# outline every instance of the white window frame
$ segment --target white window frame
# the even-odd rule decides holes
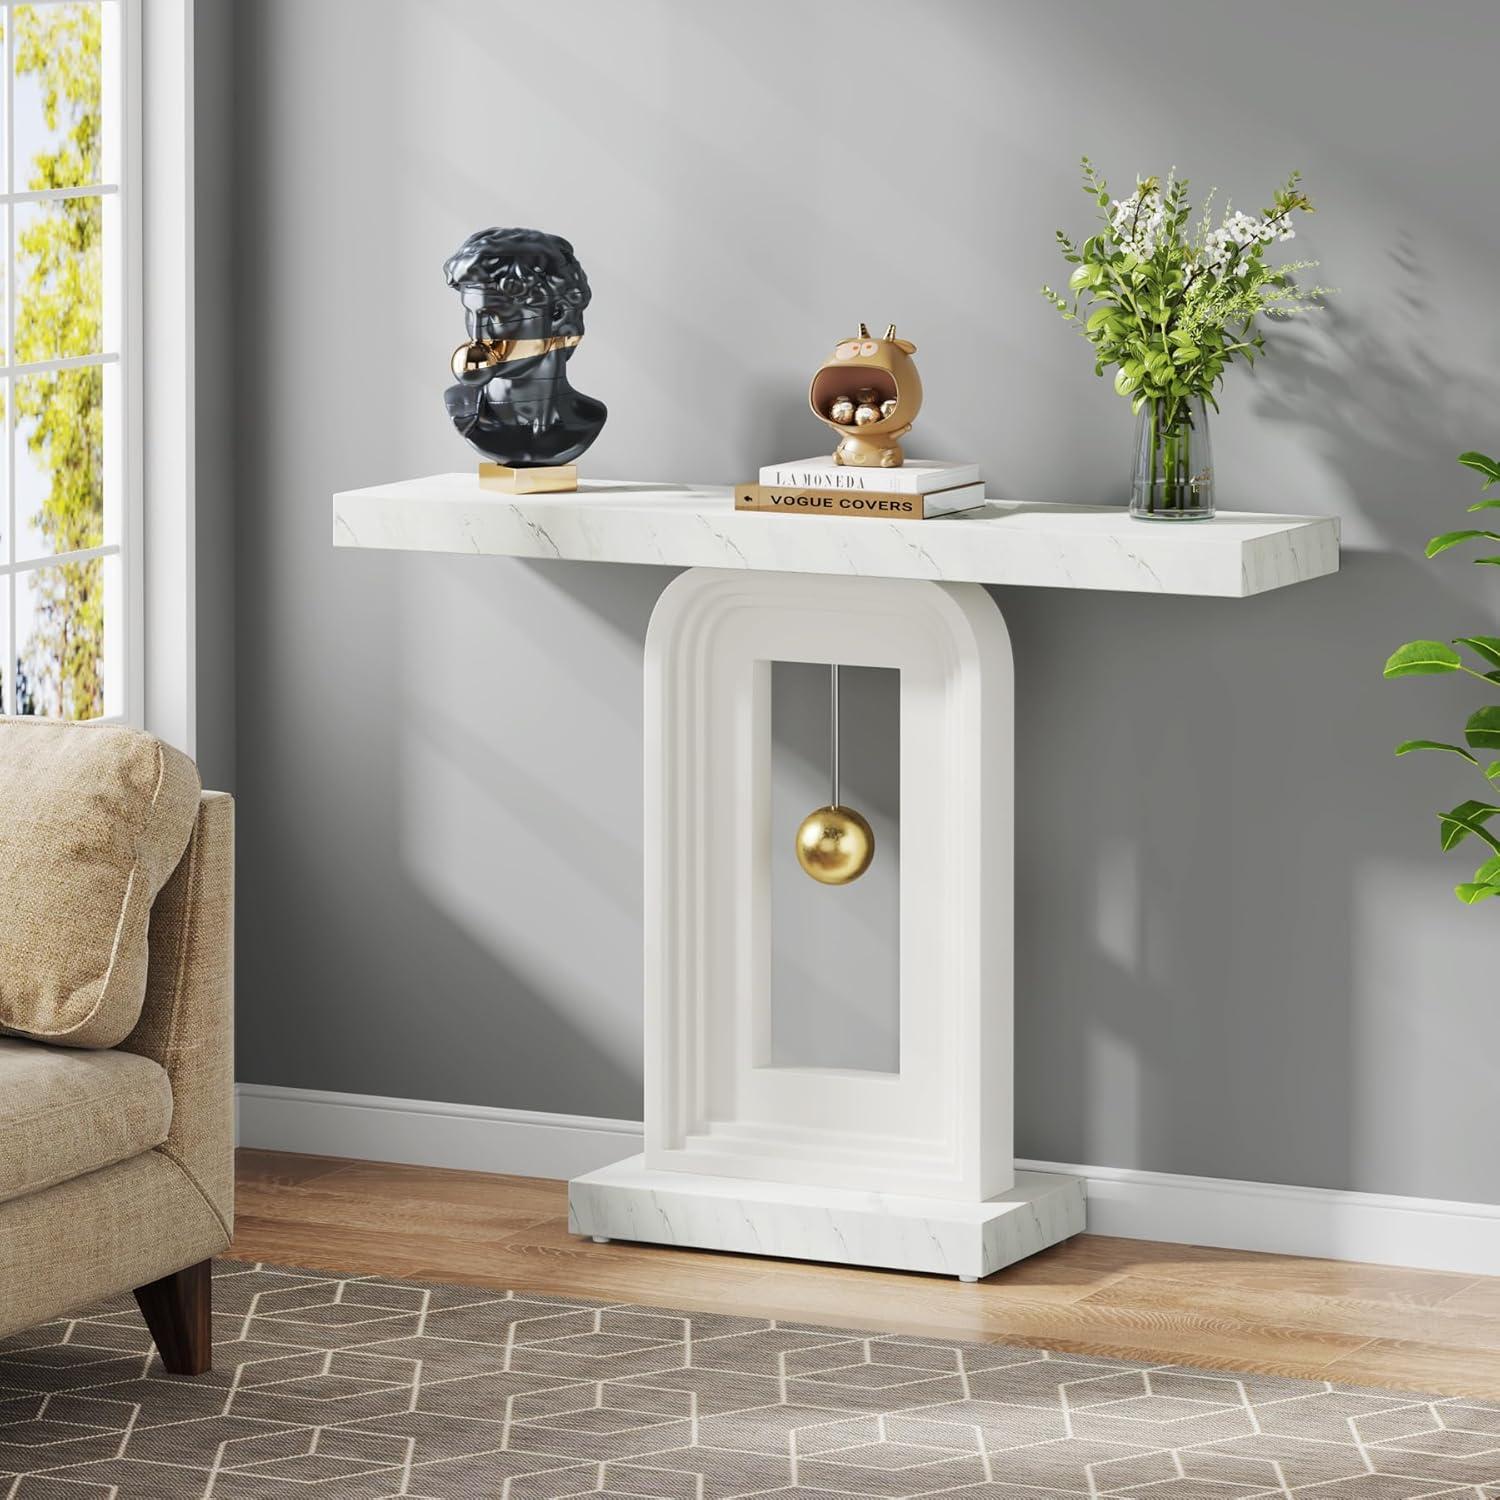
[[[0,61],[4,69],[6,180],[6,263],[13,275],[5,297],[6,452],[6,539],[0,574],[10,579],[5,636],[7,647],[0,712],[14,707],[17,679],[16,665],[23,643],[17,639],[17,594],[24,578],[49,566],[119,555],[118,596],[106,600],[106,720],[143,722],[142,539],[139,343],[142,260],[138,228],[141,161],[139,119],[142,0],[116,0],[113,46],[118,48],[118,62],[100,77],[106,110],[116,118],[104,127],[120,129],[114,181],[107,169],[99,185],[39,192],[17,189],[13,3],[3,5],[4,38]],[[106,386],[105,512],[118,505],[114,534],[97,547],[45,557],[17,557],[16,452],[17,448],[15,382],[26,375],[84,366],[115,367],[114,390]],[[105,327],[117,318],[118,339],[105,338],[100,354],[15,364],[16,205],[80,197],[98,197],[118,243],[118,261],[105,265]]]
[[[113,612],[114,629],[124,628],[122,712],[107,716],[147,728],[192,755],[196,753],[195,422],[194,14],[200,0],[118,0],[122,51],[118,215],[123,257],[115,290],[122,320],[118,351],[121,455],[113,476],[122,491],[117,542],[93,551],[121,553],[120,598]],[[13,602],[7,626],[6,692],[14,694],[16,649]],[[17,578],[7,545],[0,570]],[[0,62],[9,66],[12,41],[7,39]],[[14,511],[13,483],[4,507]],[[14,155],[13,128],[4,149]],[[11,89],[4,109],[13,111]]]
[[[138,12],[135,105],[128,129],[133,136],[135,217],[128,231],[137,250],[138,292],[130,308],[136,321],[128,383],[134,386],[138,439],[132,485],[138,497],[137,613],[132,622],[139,648],[134,678],[141,690],[135,722],[191,755],[196,755],[195,317],[194,0],[124,0]]]

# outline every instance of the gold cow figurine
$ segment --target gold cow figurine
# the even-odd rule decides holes
[[[859,323],[858,337],[840,342],[829,359],[816,371],[809,388],[809,402],[814,414],[841,436],[833,457],[838,464],[861,467],[899,467],[905,462],[900,440],[911,428],[922,403],[921,383],[913,359],[914,343],[896,337],[895,324],[889,325],[884,338],[872,338],[865,323]]]

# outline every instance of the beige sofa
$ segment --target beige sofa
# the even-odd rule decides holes
[[[124,728],[0,722],[0,1336],[52,1319],[126,1290],[134,1290],[168,1371],[199,1374],[211,1365],[210,1259],[231,1241],[233,1176],[232,993],[233,802],[226,794],[200,791],[193,763],[148,736]]]

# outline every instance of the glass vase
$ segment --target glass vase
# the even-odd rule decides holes
[[[1134,472],[1130,503],[1130,515],[1144,520],[1195,520],[1212,518],[1214,511],[1214,491],[1207,409],[1203,396],[1147,399],[1138,409]]]

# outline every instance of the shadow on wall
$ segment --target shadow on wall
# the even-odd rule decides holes
[[[1455,463],[1458,452],[1500,444],[1500,363],[1488,370],[1456,367],[1451,357],[1438,361],[1427,325],[1436,314],[1422,257],[1408,233],[1390,253],[1392,314],[1335,297],[1305,320],[1277,325],[1275,356],[1257,371],[1251,409],[1259,419],[1304,430],[1331,471],[1345,482],[1359,517],[1382,544],[1418,557],[1427,538],[1461,511],[1472,485]],[[1436,568],[1432,574],[1438,587],[1466,576],[1466,570]]]
[[[1288,595],[1225,601],[1007,590],[1000,595],[1017,656],[1017,973],[1018,1153],[1026,1157],[1231,1177],[1341,1185],[1350,1169],[1360,1110],[1351,1086],[1353,873],[1366,856],[1392,853],[1402,836],[1368,816],[1338,770],[1351,742],[1389,759],[1389,707],[1374,701],[1380,678],[1352,667],[1337,638],[1379,633],[1378,595],[1405,587],[1412,565],[1356,556],[1342,575]],[[1308,1137],[1309,1100],[1319,1127]]]
[[[497,801],[522,802],[528,786],[516,787],[467,723],[454,718],[403,721],[400,734],[368,734],[357,762],[319,761],[324,746],[315,733],[307,738],[307,759],[279,769],[249,768],[278,786],[287,838],[273,847],[247,840],[239,875],[277,892],[273,923],[261,903],[240,903],[237,943],[241,992],[255,995],[255,1008],[241,1007],[240,1078],[303,1087],[342,1089],[395,1097],[547,1109],[559,1069],[600,1117],[638,1118],[638,1057],[624,1068],[607,1032],[558,999],[556,977],[531,960],[533,949],[496,942],[493,929],[473,919],[474,906],[497,897],[496,870],[507,858],[491,839]],[[431,862],[440,854],[448,860],[434,880]],[[442,777],[441,799],[423,780]],[[453,821],[465,817],[462,836],[454,837]],[[337,840],[326,836],[331,821],[340,829]]]
[[[1262,421],[1304,428],[1317,455],[1352,497],[1342,573],[1307,587],[1238,602],[1001,592],[1018,669],[1018,1148],[1022,1156],[1395,1193],[1416,1179],[1443,1197],[1446,1158],[1456,1183],[1482,1169],[1483,1152],[1453,1160],[1461,1112],[1413,1122],[1395,1100],[1494,1087],[1490,1067],[1458,1038],[1434,1037],[1422,1004],[1441,975],[1483,971],[1488,934],[1447,893],[1467,873],[1463,856],[1440,854],[1433,810],[1470,793],[1448,768],[1396,762],[1397,741],[1462,721],[1473,694],[1455,683],[1385,684],[1380,663],[1400,640],[1494,628],[1496,588],[1486,571],[1422,559],[1425,538],[1460,518],[1472,487],[1454,461],[1459,450],[1497,440],[1498,374],[1440,367],[1415,329],[1427,310],[1423,265],[1408,244],[1393,255],[1402,320],[1332,305],[1306,324],[1279,327],[1275,358],[1256,372],[1250,410]],[[1424,969],[1407,926],[1419,913],[1425,943],[1445,961]],[[1093,1123],[1134,1119],[1132,1140]],[[1264,509],[1305,509],[1268,496]]]
[[[669,574],[664,568],[602,568],[589,564],[502,564],[479,558],[426,560],[404,573],[399,639],[411,698],[400,725],[394,824],[409,917],[403,928],[441,967],[444,994],[463,1006],[457,1033],[426,1045],[448,1045],[449,1097],[547,1111],[559,1096],[579,1100],[572,1113],[639,1120],[642,1053],[639,962],[642,847],[640,833],[641,652],[646,618]],[[490,671],[477,678],[451,642],[474,639],[496,642]],[[579,662],[603,667],[602,684],[578,681]],[[625,952],[638,959],[626,969],[605,962],[601,955]]]

